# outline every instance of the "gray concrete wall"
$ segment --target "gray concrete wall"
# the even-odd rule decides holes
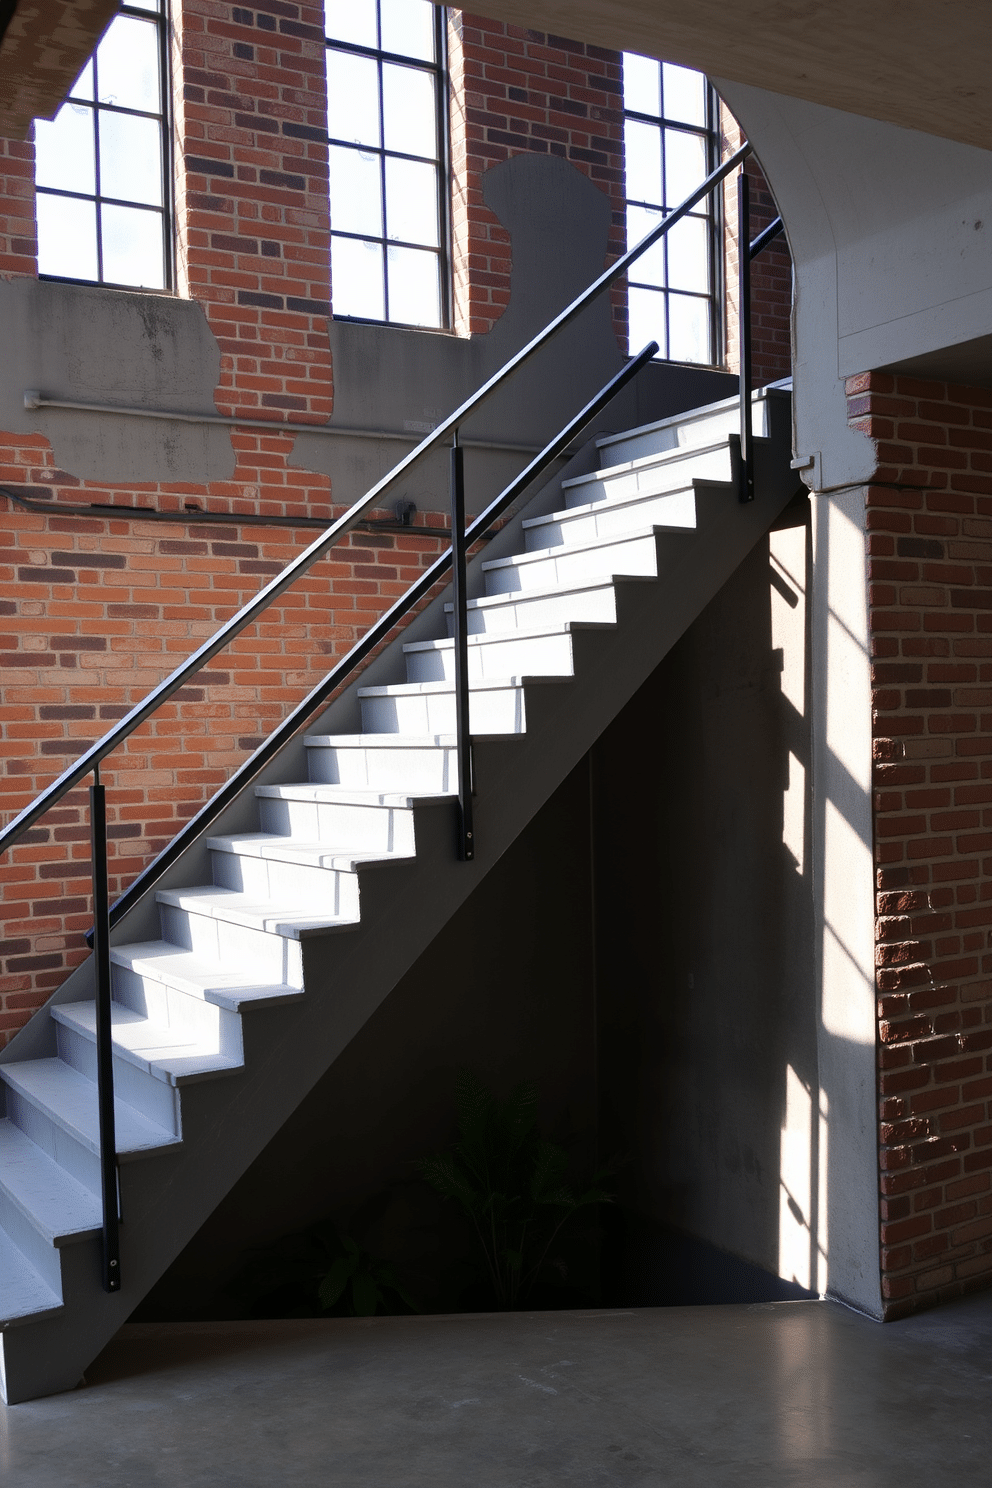
[[[621,1175],[622,1195],[643,1241],[674,1229],[814,1290],[817,1286],[816,1137],[817,1048],[809,805],[810,751],[807,673],[808,522],[801,508],[798,527],[773,532],[751,555],[595,747],[594,760],[601,1147],[630,1158]]]

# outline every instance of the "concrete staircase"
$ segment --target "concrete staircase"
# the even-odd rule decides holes
[[[323,716],[309,734],[288,748],[116,928],[113,939],[114,1045],[122,1234],[122,1291],[105,1295],[99,1281],[100,1224],[94,1010],[90,963],[80,968],[0,1056],[0,1313],[4,1395],[9,1403],[68,1389],[327,1067],[737,566],[794,493],[788,392],[768,389],[755,402],[757,500],[741,506],[731,479],[736,401],[597,441],[498,535],[470,570],[469,655],[477,795],[475,863],[456,861],[451,796],[455,779],[453,650],[442,595]]]

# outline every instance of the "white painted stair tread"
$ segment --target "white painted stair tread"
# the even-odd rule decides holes
[[[0,1188],[45,1237],[50,1244],[58,1246],[69,1240],[81,1238],[100,1230],[102,1225],[102,1207],[99,1197],[74,1178],[7,1118],[0,1119]],[[0,1272],[0,1292],[6,1292]]]
[[[515,604],[532,603],[542,600],[566,600],[571,597],[580,598],[588,595],[608,593],[614,586],[611,576],[599,576],[595,578],[580,578],[569,582],[530,589],[526,591],[513,591],[481,596],[467,600],[467,607],[469,611],[509,607]],[[513,626],[504,631],[483,633],[487,635],[499,634],[502,639],[508,634],[517,635],[517,628]],[[448,615],[453,613],[453,603],[445,602],[445,611]],[[624,580],[633,579],[638,580],[647,576],[635,575],[631,576],[623,575]],[[570,623],[587,623],[580,618]],[[497,563],[505,563],[509,560],[493,560]],[[524,554],[529,559],[538,555]]]
[[[207,847],[214,850],[343,872],[356,872],[359,868],[412,860],[413,855],[386,851],[375,852],[358,848],[328,848],[327,844],[317,840],[305,842],[289,837],[271,833],[249,833],[206,838]]]
[[[358,923],[353,919],[342,919],[329,913],[317,914],[313,912],[301,914],[297,908],[272,906],[271,902],[258,900],[250,895],[212,885],[203,885],[187,888],[157,890],[156,901],[202,916],[266,932],[289,939],[296,939],[309,932],[348,927]]]
[[[61,1310],[62,1301],[30,1264],[5,1231],[0,1230],[0,1327]]]
[[[454,694],[454,682],[450,679],[435,679],[426,681],[389,684],[358,689],[358,698],[412,696]],[[557,682],[564,679],[554,676],[547,678],[525,674],[501,678],[473,677],[470,682],[471,693],[505,690],[519,691],[525,684],[535,681]]]
[[[339,734],[307,734],[304,739],[306,746],[323,747],[348,747],[378,749],[422,750],[427,749],[452,749],[456,747],[456,735],[452,733],[439,734],[403,735],[380,733],[355,733]]]
[[[467,636],[468,647],[504,644],[507,640],[520,641],[557,640],[581,630],[592,630],[609,628],[616,622],[563,618],[555,623],[531,628],[520,626],[506,632],[473,632]],[[402,647],[405,654],[417,654],[452,650],[455,641],[450,636],[430,640],[407,643]],[[507,596],[500,595],[492,597],[505,602]],[[452,604],[446,604],[446,611],[452,612]]]
[[[236,1072],[244,1066],[240,1059],[220,1053],[213,1044],[188,1032],[154,1022],[132,1008],[116,1002],[111,1007],[112,1041],[116,1054],[150,1074],[171,1084],[209,1075]],[[54,1020],[96,1043],[96,1008],[93,1002],[60,1004],[52,1009]]]
[[[405,809],[410,809],[414,806],[447,799],[445,795],[429,794],[413,794],[407,792],[357,788],[353,786],[330,783],[298,782],[298,783],[255,786],[255,795],[273,799],[302,801],[338,805],[375,806]]]
[[[284,983],[253,982],[248,971],[240,967],[229,970],[205,961],[195,953],[167,941],[152,941],[111,948],[111,962],[181,992],[233,1011],[246,1004],[266,1004],[287,1000],[297,1000],[303,996],[303,990]]]
[[[597,538],[569,547],[567,556],[571,558],[587,552],[591,553],[603,549],[612,554],[613,550],[622,545],[653,538],[657,527],[653,524],[611,536],[608,540]],[[523,566],[564,556],[559,546],[516,553],[503,558],[485,561],[481,566],[484,573]],[[554,590],[559,586],[551,586]]]
[[[730,452],[726,435],[701,445],[681,445],[602,466],[596,470],[564,480],[560,485],[563,491],[609,481],[624,474],[646,472],[656,468],[668,468],[684,462],[691,464],[711,455]]]
[[[7,1084],[95,1155],[99,1155],[99,1124],[96,1085],[57,1057],[0,1065],[0,1074]],[[180,1144],[179,1138],[119,1099],[115,1099],[115,1128],[118,1157],[148,1153]]]

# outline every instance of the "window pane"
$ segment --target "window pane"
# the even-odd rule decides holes
[[[661,113],[660,87],[660,65],[653,59],[640,56],[636,54],[623,53],[623,103],[625,109],[656,116]]]
[[[162,205],[163,186],[159,121],[130,115],[101,112],[99,124],[101,195],[158,206]]]
[[[628,292],[629,336],[630,354],[635,355],[651,340],[657,341],[660,349],[657,355],[661,358],[667,357],[665,321],[665,294],[659,291],[631,287]]]
[[[711,360],[708,307],[708,302],[704,299],[673,294],[669,296],[670,358],[677,361],[708,364]]]
[[[132,8],[157,13],[161,10],[160,0],[127,0]]]
[[[629,278],[635,281],[660,286],[665,285],[665,251],[663,241],[656,244],[633,264],[629,272]],[[662,217],[662,212],[629,205],[626,210],[627,247],[632,249],[653,228],[657,226]]]
[[[408,248],[388,247],[387,252],[387,263],[389,279],[389,320],[412,325],[438,327],[441,323],[439,271],[439,257],[435,254]]]
[[[380,0],[381,32],[381,46],[382,50],[429,61],[435,61],[434,7],[429,0]]]
[[[664,94],[663,114],[668,119],[698,125],[703,128],[706,124],[706,80],[703,74],[665,62],[663,66]]]
[[[333,146],[329,150],[331,218],[332,227],[338,231],[377,236],[382,234],[381,189],[379,155]]]
[[[332,268],[331,285],[333,314],[381,320],[385,318],[382,253],[381,244],[332,236]]]
[[[87,193],[95,192],[93,110],[83,105],[67,103],[63,105],[53,122],[38,120],[36,124],[36,182],[37,186]]]
[[[325,0],[325,33],[328,38],[373,49],[377,48],[376,0]]]
[[[92,59],[89,60],[70,91],[70,97],[81,98],[92,101],[94,97],[94,85],[93,76],[94,72]]]
[[[661,205],[663,201],[661,182],[661,128],[627,119],[625,126],[626,196],[631,199]]]
[[[39,273],[55,276],[97,280],[98,276],[95,203],[38,193],[37,202]]]
[[[704,137],[670,129],[665,131],[665,150],[666,206],[673,208],[680,204],[706,177],[706,147]]]
[[[708,223],[704,220],[689,216],[676,224],[668,232],[668,261],[669,283],[672,288],[706,294],[709,290],[708,253]]]
[[[428,164],[387,157],[385,165],[387,233],[388,238],[435,247],[439,247],[439,221],[436,168]]]
[[[388,63],[383,65],[383,97],[384,141],[386,148],[406,154],[437,158],[437,123],[434,75],[421,70]]]
[[[104,206],[101,211],[104,280],[115,283],[158,289],[164,287],[164,263],[163,220],[160,213],[128,207]]]
[[[118,16],[112,23],[96,52],[99,102],[156,113],[160,110],[160,84],[158,30],[157,24],[126,16]]]
[[[332,138],[374,146],[380,145],[378,82],[377,65],[373,60],[327,49],[328,133]]]

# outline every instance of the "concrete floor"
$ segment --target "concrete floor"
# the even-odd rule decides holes
[[[992,1292],[907,1321],[881,1326],[832,1303],[810,1302],[619,1311],[300,1322],[143,1325],[124,1328],[73,1393],[0,1410],[0,1482],[21,1488],[319,1488],[601,1488],[676,1488],[801,1485],[805,1488],[987,1488],[992,1481]]]

